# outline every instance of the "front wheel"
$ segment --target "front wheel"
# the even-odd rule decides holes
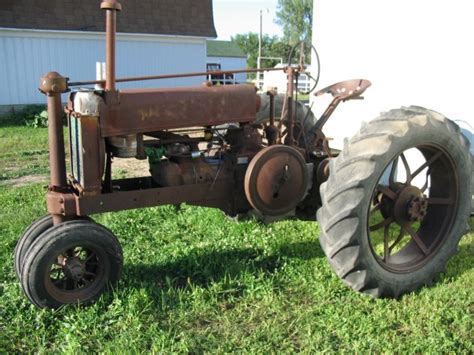
[[[67,304],[80,304],[85,305],[93,303],[110,286],[117,282],[121,273],[123,260],[121,247],[115,236],[106,228],[88,220],[76,220],[59,224],[47,230],[36,239],[26,252],[20,279],[23,290],[31,302],[41,308],[57,308]]]
[[[448,260],[457,250],[460,238],[468,229],[468,220],[470,209],[471,160],[469,154],[469,143],[455,124],[438,113],[418,107],[411,107],[391,111],[363,126],[358,134],[346,143],[341,154],[330,163],[330,179],[320,187],[323,206],[318,212],[318,218],[321,228],[320,242],[332,267],[338,276],[353,289],[378,297],[395,297],[431,283],[437,274],[444,271]]]

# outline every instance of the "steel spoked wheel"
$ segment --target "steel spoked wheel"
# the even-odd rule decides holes
[[[121,247],[115,236],[107,229],[93,222],[80,220],[63,223],[53,227],[47,231],[31,245],[25,256],[25,260],[21,276],[21,283],[27,297],[35,304],[40,307],[57,308],[67,304],[80,304],[84,305],[92,303],[105,291],[119,279],[121,272],[123,260]]]
[[[396,272],[409,272],[424,264],[437,253],[437,248],[442,244],[452,228],[455,220],[457,206],[461,192],[456,170],[449,154],[440,147],[434,146],[420,146],[406,150],[390,162],[378,182],[373,196],[368,219],[368,238],[373,252],[380,264],[388,270]]]
[[[94,246],[75,246],[59,253],[54,259],[49,267],[49,275],[45,272],[45,284],[49,292],[64,303],[74,303],[78,299],[82,298],[88,294],[93,293],[95,288],[103,286],[106,273],[106,264],[102,262],[106,257],[102,250],[98,249]]]
[[[346,142],[343,150],[339,156],[330,162],[330,177],[320,188],[323,207],[317,212],[321,230],[320,242],[331,266],[339,277],[354,290],[378,297],[396,297],[431,283],[437,275],[445,270],[447,262],[457,251],[460,238],[469,230],[468,221],[470,210],[471,188],[470,184],[472,171],[468,140],[460,133],[459,127],[438,113],[416,106],[387,112],[379,118],[364,125],[356,136]]]
[[[33,222],[23,233],[19,239],[15,248],[14,253],[14,266],[17,277],[20,278],[22,270],[26,252],[36,239],[40,237],[42,233],[53,227],[53,220],[51,215],[47,215]],[[92,221],[89,217],[76,217],[82,220]]]

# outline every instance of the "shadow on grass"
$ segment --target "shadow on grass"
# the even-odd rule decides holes
[[[194,286],[207,287],[222,280],[235,280],[244,274],[257,275],[262,273],[270,276],[278,271],[288,258],[306,260],[325,257],[318,241],[312,242],[300,242],[283,246],[271,255],[266,255],[262,249],[242,249],[215,251],[199,251],[169,263],[152,265],[146,264],[124,265],[123,282],[127,288],[146,288],[147,292],[155,295],[163,291],[178,290],[184,290]]]
[[[213,284],[226,280],[220,287],[232,289],[228,295],[234,298],[242,296],[246,287],[239,278],[245,274],[257,276],[263,274],[268,276],[276,287],[284,286],[271,277],[290,259],[310,260],[317,258],[326,258],[317,240],[313,242],[302,242],[285,245],[271,255],[265,255],[265,251],[258,249],[243,249],[216,251],[201,251],[191,254],[169,263],[152,265],[146,264],[125,265],[122,281],[127,288],[145,288],[158,307],[163,293],[175,294],[173,303],[179,303],[178,292],[191,292],[192,287],[198,286],[208,288]],[[434,284],[447,277],[454,282],[474,266],[471,257],[474,245],[470,244],[460,246],[460,253],[448,263],[448,272],[436,278]]]

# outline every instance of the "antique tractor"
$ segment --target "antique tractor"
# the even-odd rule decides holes
[[[106,13],[106,81],[74,82],[52,71],[42,78],[40,88],[48,99],[50,165],[51,179],[46,196],[48,215],[32,223],[21,237],[15,250],[15,268],[26,296],[37,306],[55,308],[68,304],[90,304],[119,279],[123,262],[121,246],[112,232],[91,220],[91,214],[162,205],[184,203],[221,209],[226,215],[237,217],[251,213],[267,223],[289,217],[318,221],[321,232],[320,243],[337,275],[354,290],[377,297],[396,297],[430,283],[444,269],[449,258],[456,253],[461,236],[467,231],[471,199],[471,162],[468,142],[455,124],[438,113],[419,107],[404,108],[390,111],[363,126],[354,138],[346,140],[342,151],[331,149],[322,129],[339,103],[359,98],[370,85],[368,80],[353,80],[333,85],[315,94],[332,94],[333,100],[320,119],[316,120],[310,111],[296,101],[298,77],[305,71],[304,63],[271,70],[284,70],[288,78],[288,90],[284,96],[269,92],[260,96],[252,85],[213,86],[206,83],[200,87],[138,90],[116,90],[117,82],[252,72],[248,70],[115,79],[115,50],[116,16],[121,7],[117,0],[104,0],[100,6]],[[113,179],[113,157],[149,160],[150,172],[139,178]],[[65,108],[69,130],[71,174],[67,176],[63,132],[61,95],[74,87],[82,87],[99,84],[100,88],[72,90]]]

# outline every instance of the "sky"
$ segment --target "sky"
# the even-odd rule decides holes
[[[281,28],[273,22],[276,17],[277,0],[263,0],[259,1],[249,0],[213,0],[214,14],[214,21],[219,40],[230,40],[231,36],[241,33],[254,32],[259,32],[259,26],[260,10],[263,10],[263,33],[282,36]]]

